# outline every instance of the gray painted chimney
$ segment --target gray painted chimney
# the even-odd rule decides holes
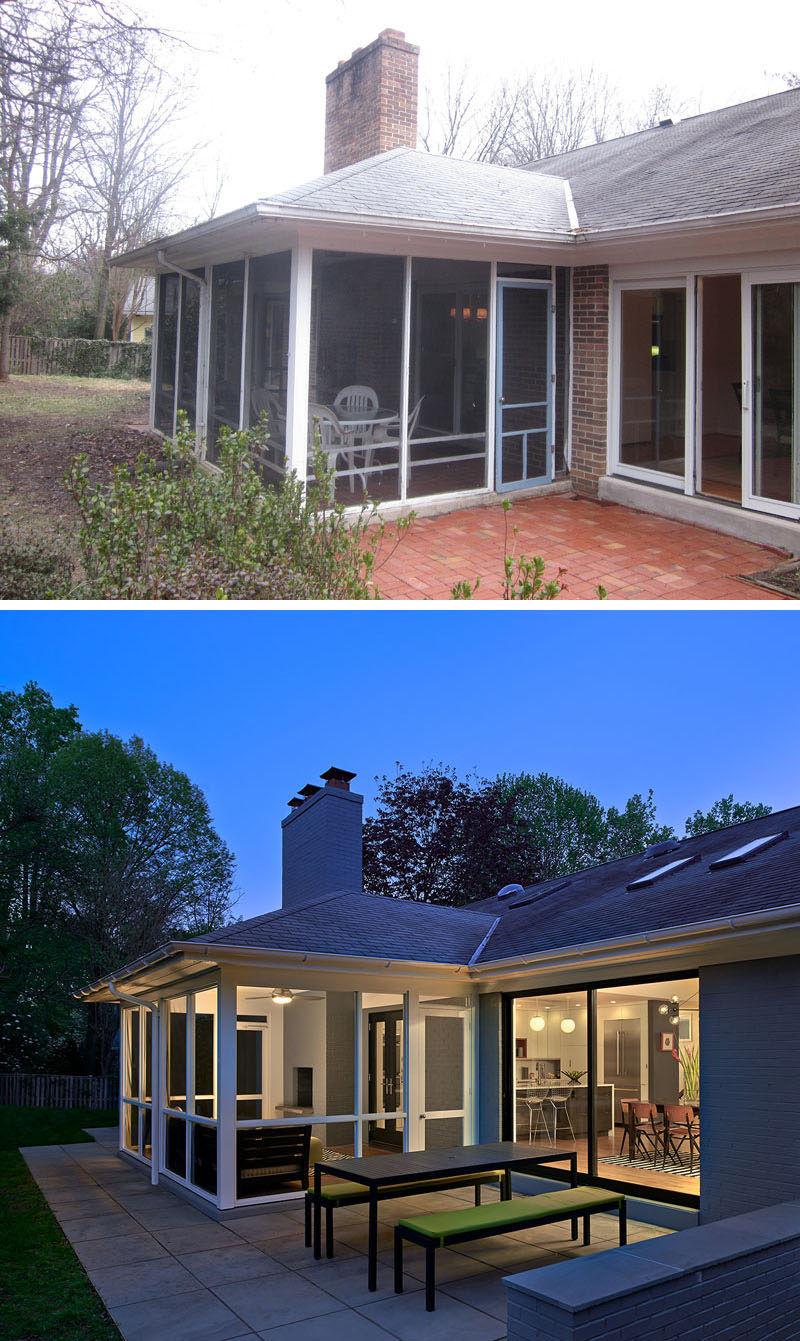
[[[292,812],[282,821],[283,849],[282,908],[296,907],[332,892],[362,892],[362,820],[363,796],[350,791],[350,782],[356,775],[333,766],[321,776],[325,784],[321,789],[308,784],[289,803]]]

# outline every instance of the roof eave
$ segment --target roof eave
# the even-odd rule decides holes
[[[508,957],[473,965],[469,975],[479,980],[514,975],[525,969],[539,968],[549,971],[579,965],[584,968],[601,967],[615,960],[664,957],[685,951],[698,952],[705,948],[738,939],[775,932],[800,931],[800,903],[771,909],[651,931],[638,936],[624,936]]]

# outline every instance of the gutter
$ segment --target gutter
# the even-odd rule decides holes
[[[473,975],[480,978],[512,975],[528,967],[551,968],[556,965],[597,963],[632,952],[642,955],[650,952],[651,957],[667,948],[694,950],[703,940],[724,941],[734,936],[762,930],[800,930],[800,903],[775,909],[737,915],[727,919],[689,924],[679,927],[648,932],[636,938],[622,937],[570,946],[487,962],[474,966]]]

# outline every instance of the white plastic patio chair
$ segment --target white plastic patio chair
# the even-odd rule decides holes
[[[337,458],[342,454],[346,463],[345,469],[352,469],[352,458],[353,436],[344,430],[337,415],[330,407],[316,403],[309,403],[308,467],[313,473],[313,456],[317,432],[321,449],[326,453],[330,469],[335,472],[337,468]],[[355,474],[361,480],[362,488],[366,489],[366,478],[360,471],[349,475],[351,493],[355,491]]]

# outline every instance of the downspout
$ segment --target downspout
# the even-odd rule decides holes
[[[200,276],[190,271],[183,268],[167,258],[163,249],[157,250],[157,261],[170,270],[193,282],[199,286],[201,290],[206,287],[207,281],[204,276]]]
[[[109,993],[119,1001],[146,1008],[151,1011],[153,1023],[153,1049],[151,1087],[151,1185],[159,1185],[158,1173],[160,1161],[161,1097],[160,1079],[161,1075],[161,1040],[160,1007],[159,1003],[120,992],[114,982],[110,980],[108,986]],[[123,1084],[120,1091],[124,1090]]]

